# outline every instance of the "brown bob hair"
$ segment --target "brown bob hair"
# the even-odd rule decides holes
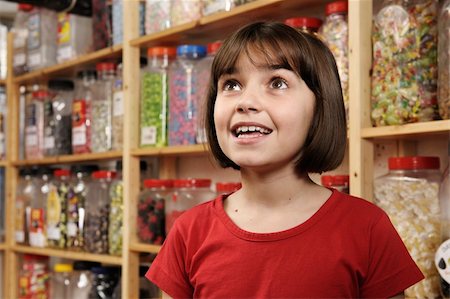
[[[250,60],[256,55],[263,55],[269,64],[275,64],[286,65],[294,72],[301,77],[315,96],[315,102],[314,115],[304,145],[300,151],[295,166],[297,174],[312,173],[320,173],[334,169],[340,165],[344,156],[347,140],[346,136],[347,130],[344,104],[338,71],[332,54],[326,45],[317,38],[307,33],[302,33],[291,27],[282,23],[274,22],[256,22],[243,27],[226,39],[215,57],[212,66],[204,119],[210,150],[214,157],[223,168],[231,167],[238,170],[241,168],[225,155],[220,146],[217,137],[214,120],[214,113],[218,81],[221,76],[233,69],[240,55],[247,55]]]

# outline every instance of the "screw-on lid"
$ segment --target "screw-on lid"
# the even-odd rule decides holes
[[[74,165],[71,167],[71,171],[74,173],[91,173],[99,170],[99,167],[96,165]]]
[[[73,264],[73,269],[79,271],[87,270],[91,270],[94,267],[100,267],[101,265],[102,264],[98,262],[80,261],[75,261]]]
[[[174,184],[173,182],[175,188],[190,188],[194,187],[201,188],[209,188],[211,185],[211,180],[209,179],[177,179],[179,180],[174,180]]]
[[[115,178],[116,174],[116,172],[114,171],[100,170],[92,173],[92,177],[96,179],[102,179],[111,178]]]
[[[99,266],[101,267],[94,267],[90,270],[95,274],[113,274],[117,273],[117,274],[121,272],[121,269],[122,268],[113,266],[105,267]]]
[[[336,13],[348,12],[348,2],[346,1],[334,1],[336,2],[332,2],[326,5],[325,11],[327,16],[331,14]]]
[[[412,156],[409,157],[390,157],[388,161],[389,170],[409,170],[430,169],[440,169],[440,162],[439,157]]]
[[[177,56],[185,56],[191,58],[201,58],[205,56],[206,56],[206,47],[201,45],[182,45],[177,47]]]
[[[18,10],[25,11],[31,11],[33,9],[33,5],[21,3],[19,3],[18,6]]]
[[[348,186],[349,184],[349,176],[347,175],[324,175],[322,176],[321,177],[321,184],[326,187],[339,186]]]
[[[115,63],[109,62],[101,62],[96,64],[96,69],[98,72],[105,71],[114,71],[116,66]]]
[[[39,90],[32,92],[32,95],[33,99],[38,100],[44,100],[48,98],[49,96],[49,92],[46,90]]]
[[[216,192],[219,193],[230,193],[235,191],[241,188],[241,186],[242,186],[240,182],[217,182],[216,185]]]
[[[210,43],[207,46],[207,51],[208,55],[215,55],[218,51],[222,45],[223,42],[221,41],[218,41]]]
[[[19,171],[19,176],[32,176],[37,174],[37,169],[28,167],[24,168],[21,168]]]
[[[54,169],[49,167],[44,166],[42,167],[37,168],[37,171],[38,175],[52,175],[54,171]]]
[[[96,78],[97,76],[97,74],[95,70],[82,70],[77,73],[77,77],[80,78],[89,77],[93,78],[92,77]]]
[[[59,177],[68,176],[72,175],[71,174],[70,170],[66,169],[57,169],[55,170],[54,171],[54,176]]]
[[[59,273],[62,272],[72,272],[73,270],[73,266],[70,264],[58,263],[54,265],[54,271]]]
[[[50,89],[57,90],[61,90],[70,91],[74,89],[74,85],[73,81],[65,79],[50,79],[48,83],[48,88]]]
[[[175,57],[177,52],[176,48],[172,47],[152,47],[147,49],[147,56],[150,57],[156,56],[159,57],[167,56],[171,57]]]
[[[294,18],[290,18],[285,20],[285,24],[295,28],[301,28],[305,27],[313,29],[316,32],[321,25],[322,24],[322,20],[318,18],[312,17],[296,17]]]
[[[147,170],[147,162],[143,160],[140,160],[140,165],[139,163],[140,171],[142,172]],[[116,161],[116,165],[115,167],[116,171],[122,171],[123,167],[123,165],[122,160],[118,160]]]
[[[148,179],[144,180],[144,187],[147,188],[172,188],[174,184],[174,180],[166,179]]]

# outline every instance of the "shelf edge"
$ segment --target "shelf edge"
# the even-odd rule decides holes
[[[393,126],[378,127],[364,128],[361,131],[361,137],[366,139],[379,138],[398,138],[411,136],[415,135],[430,134],[441,134],[450,133],[450,120],[437,120],[439,121],[434,121]]]
[[[42,159],[28,160],[22,160],[14,161],[11,163],[15,166],[41,165],[74,163],[79,162],[89,161],[110,160],[122,158],[123,154],[122,151],[109,151],[111,152],[97,153],[92,153],[76,155],[66,155],[51,157],[47,157]]]
[[[131,243],[130,246],[130,250],[137,252],[146,253],[151,253],[158,254],[161,248],[161,245],[157,245],[138,243]]]

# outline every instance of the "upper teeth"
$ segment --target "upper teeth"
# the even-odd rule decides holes
[[[237,134],[241,133],[250,132],[254,132],[258,131],[258,132],[266,134],[270,133],[270,130],[261,127],[255,126],[241,126],[237,128],[236,131]]]

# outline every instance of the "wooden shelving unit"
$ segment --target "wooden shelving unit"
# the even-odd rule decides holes
[[[138,243],[137,242],[135,243],[130,244],[130,250],[137,252],[148,253],[153,253],[157,254],[160,250],[161,246],[157,245]]]
[[[157,148],[140,148],[132,150],[131,153],[134,156],[139,156],[143,157],[148,156],[173,156],[202,155],[208,153],[207,144],[199,144],[197,145],[176,146]]]
[[[122,159],[122,151],[109,151],[111,152],[97,153],[93,153],[73,155],[66,155],[51,157],[46,157],[41,159],[33,160],[20,160],[12,162],[14,166],[26,166],[41,165],[64,164],[71,164],[81,162],[92,162],[108,160],[113,160]]]
[[[7,247],[8,246],[4,243],[0,243],[0,251],[2,251],[6,249]]]
[[[361,137],[367,139],[396,139],[419,138],[422,136],[450,135],[450,120],[442,120],[429,122],[407,124],[398,126],[374,127],[366,128],[362,129]]]
[[[2,86],[6,85],[6,80],[4,79],[0,79],[0,86]]]

